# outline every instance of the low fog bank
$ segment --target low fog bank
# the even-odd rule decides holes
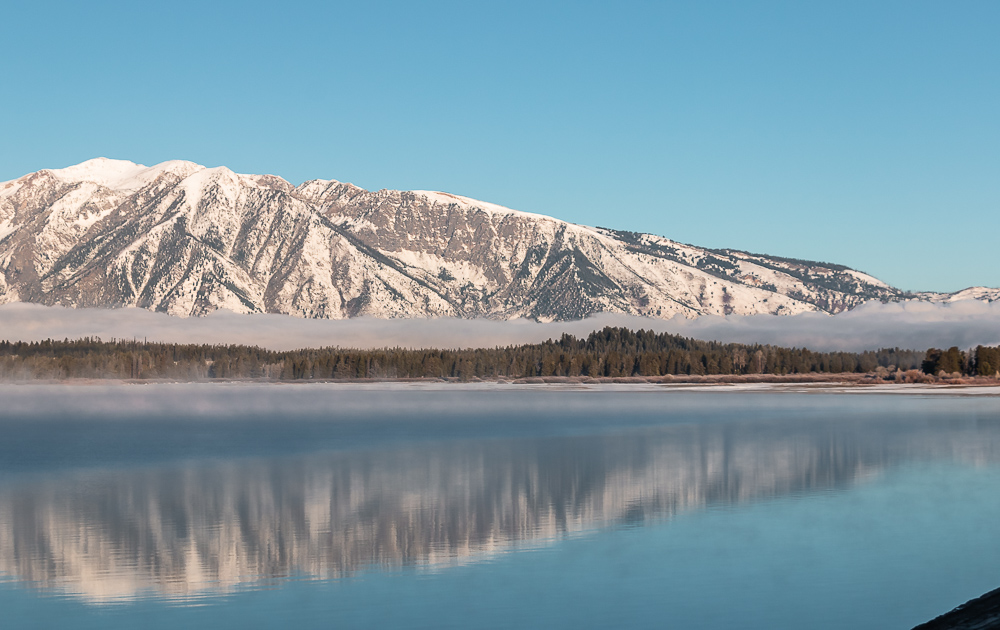
[[[541,323],[523,319],[510,321],[468,320],[450,318],[384,320],[369,318],[342,320],[316,320],[269,314],[242,315],[220,310],[202,318],[179,318],[136,308],[106,309],[78,309],[21,303],[0,305],[0,339],[28,341],[70,338],[132,339],[178,343],[255,345],[276,350],[329,346],[357,348],[391,347],[426,348],[488,347],[540,342],[567,333],[580,337],[609,325],[673,333],[700,339],[726,342],[761,343],[824,350],[858,351],[883,347],[922,348],[1000,344],[1000,304],[972,300],[943,304],[916,302],[888,304],[872,303],[835,316],[813,313],[780,317],[767,315],[718,317],[709,315],[692,321],[678,317],[667,320],[604,313],[580,321]]]
[[[711,316],[677,323],[669,331],[692,337],[726,342],[763,343],[794,347],[806,347],[819,351],[860,351],[882,347],[896,347],[922,350],[931,347],[969,347],[1000,344],[1000,302],[990,303],[977,300],[966,300],[950,303],[905,302],[885,304],[869,303],[835,316],[818,313],[807,313],[785,317],[762,315],[742,317],[721,317]]]

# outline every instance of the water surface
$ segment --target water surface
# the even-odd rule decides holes
[[[0,607],[17,628],[73,623],[77,627],[277,627],[445,627],[908,628],[1000,584],[1000,546],[994,533],[1000,515],[1000,399],[995,397],[669,390],[571,391],[495,387],[477,390],[311,384],[307,386],[185,385],[94,387],[0,387]]]

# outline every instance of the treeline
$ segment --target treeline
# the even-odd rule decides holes
[[[340,379],[453,378],[461,380],[563,376],[568,377],[652,377],[670,375],[726,375],[846,373],[876,373],[880,378],[920,369],[929,374],[948,373],[994,375],[1000,365],[1000,348],[979,348],[969,353],[951,350],[910,351],[896,348],[862,352],[816,352],[803,348],[709,342],[667,334],[608,327],[581,340],[571,335],[537,344],[462,350],[417,350],[398,348],[367,350],[327,348],[278,352],[250,346],[173,344],[91,339],[33,342],[0,342],[0,380],[89,378],[201,380],[208,379],[260,379],[277,380]]]
[[[952,347],[947,350],[932,348],[928,350],[921,367],[926,374],[939,375],[951,375],[1000,377],[1000,347],[986,347],[981,345],[969,352],[960,351],[958,347]]]

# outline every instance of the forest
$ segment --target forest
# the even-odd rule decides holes
[[[937,376],[997,376],[1000,369],[1000,347],[978,347],[967,352],[957,349],[917,351],[895,348],[861,352],[819,352],[801,348],[702,341],[665,333],[608,327],[580,339],[566,333],[559,339],[536,344],[474,349],[358,349],[328,348],[275,351],[253,346],[176,344],[126,340],[104,341],[92,338],[30,342],[0,341],[0,381],[84,379],[158,379],[193,381],[217,379],[306,380],[404,379],[415,378],[454,379],[460,381],[541,377],[581,377],[600,378],[732,375],[872,374],[884,379],[905,380],[899,375],[916,373]]]

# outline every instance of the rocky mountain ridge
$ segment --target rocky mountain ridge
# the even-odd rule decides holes
[[[868,275],[842,266],[759,255],[733,250],[709,250],[650,235],[577,225],[441,192],[380,190],[374,192],[334,180],[312,180],[296,186],[274,175],[240,175],[224,167],[208,168],[190,162],[170,161],[151,167],[100,157],[65,169],[39,171],[0,185],[0,304],[18,301],[78,307],[136,306],[180,316],[199,316],[220,308],[246,313],[265,312],[334,319],[362,316],[389,318],[445,316],[500,319],[526,317],[543,321],[577,319],[603,311],[657,317],[771,313],[781,315],[808,311],[841,312],[869,300],[950,300],[957,295],[907,294]],[[1000,298],[1000,290],[973,288],[967,297],[992,301]]]

